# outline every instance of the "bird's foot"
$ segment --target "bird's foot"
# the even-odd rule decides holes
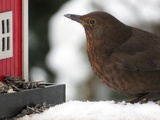
[[[135,103],[139,103],[138,102],[142,104],[145,103],[149,102],[150,101],[156,102],[156,103],[160,105],[160,93],[146,93],[148,94],[143,94],[136,98],[130,101],[129,102],[133,104]],[[158,103],[158,101],[159,101],[159,102]]]
[[[145,103],[146,103],[151,100],[147,98],[143,98],[143,99],[139,97],[137,98],[136,98],[128,102],[134,104],[134,103],[138,103],[138,102],[142,104]]]

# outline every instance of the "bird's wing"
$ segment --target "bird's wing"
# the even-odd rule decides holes
[[[111,55],[115,58],[116,56],[117,60],[117,64],[121,65],[122,68],[129,71],[134,71],[138,70],[147,71],[151,71],[160,70],[160,38],[157,37],[152,34],[150,34],[146,36],[142,34],[137,37],[135,36],[134,38],[134,35],[124,43],[117,48],[115,50],[113,54]]]

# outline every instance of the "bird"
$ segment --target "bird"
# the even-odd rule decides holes
[[[87,14],[82,15],[70,14],[65,14],[64,16],[70,19],[79,23],[83,26],[86,36],[86,50],[88,55],[89,61],[94,73],[101,82],[105,84],[113,90],[125,95],[134,97],[135,98],[129,102],[134,103],[140,102],[141,103],[145,103],[149,101],[156,101],[160,100],[160,37],[152,33],[133,27],[127,25],[123,23],[115,17],[110,14],[106,12],[100,11],[94,11]]]

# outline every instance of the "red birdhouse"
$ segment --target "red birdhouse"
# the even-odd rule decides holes
[[[24,78],[22,79],[28,80],[28,0],[0,0],[0,80],[1,80],[6,76],[10,76]],[[41,104],[45,102],[49,104],[55,104],[53,105],[59,104],[65,102],[65,85],[57,85],[48,83],[44,83],[41,85],[45,85],[43,88],[27,89],[12,93],[4,93],[0,94],[0,119],[4,119],[16,116],[17,115],[27,106],[36,106],[37,104]]]
[[[20,77],[26,79],[28,79],[28,0],[0,0],[0,80],[2,80],[4,76],[9,75],[9,76]]]

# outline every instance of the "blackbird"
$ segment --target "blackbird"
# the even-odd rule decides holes
[[[83,15],[65,14],[64,16],[75,21],[79,23],[84,27],[86,35],[87,42],[86,47],[90,63],[92,68],[94,72],[101,82],[102,82],[108,86],[112,89],[120,93],[127,95],[133,96],[136,98],[131,101],[131,103],[139,102],[156,101],[160,99],[160,37],[146,31],[126,25],[108,13],[100,11],[96,11]]]

